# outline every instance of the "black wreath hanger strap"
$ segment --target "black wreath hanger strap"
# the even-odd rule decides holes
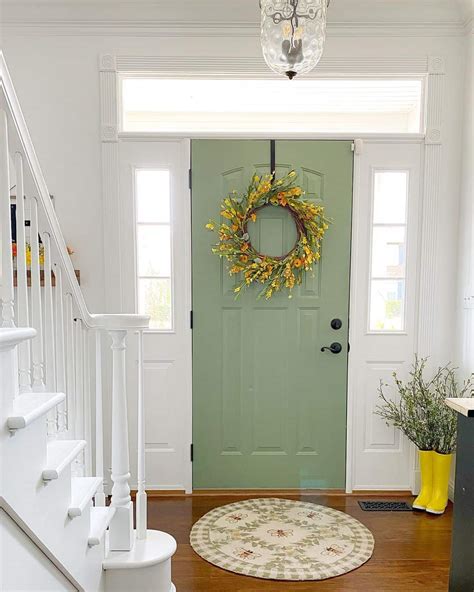
[[[272,184],[275,180],[276,174],[276,141],[274,140],[270,140],[270,173],[272,176]]]

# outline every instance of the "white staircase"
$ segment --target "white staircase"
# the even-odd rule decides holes
[[[142,331],[148,327],[148,318],[132,314],[93,315],[87,310],[4,59],[0,52],[0,243],[1,251],[0,306],[0,589],[6,592],[36,590],[72,590],[118,592],[171,592],[175,589],[171,581],[171,559],[176,549],[176,541],[168,534],[147,529],[144,465],[144,421],[141,348]],[[138,397],[138,486],[135,531],[129,482],[130,478],[126,380],[126,343],[129,333],[139,342],[138,372],[136,377]],[[112,363],[112,418],[112,492],[110,504],[106,503],[103,466],[102,359],[102,339],[104,334],[110,338]],[[13,202],[16,206],[16,270],[13,262],[10,208]],[[31,247],[31,264],[26,263],[27,242]],[[24,229],[27,218],[31,221],[29,239]]]

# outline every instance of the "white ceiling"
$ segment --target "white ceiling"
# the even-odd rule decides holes
[[[151,18],[163,21],[198,23],[206,22],[217,23],[237,22],[242,23],[257,23],[259,19],[258,0],[104,0],[0,0],[3,10],[3,17],[6,22],[11,21],[83,20],[90,21],[105,19],[142,21]],[[473,0],[331,0],[328,16],[329,21],[335,23],[441,23],[448,22],[452,23],[464,21],[472,10]]]

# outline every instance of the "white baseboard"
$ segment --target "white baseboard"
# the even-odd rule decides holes
[[[413,495],[418,495],[421,489],[421,472],[418,468],[414,470],[413,479],[413,486],[412,491]]]

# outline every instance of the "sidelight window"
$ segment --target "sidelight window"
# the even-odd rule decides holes
[[[150,315],[150,329],[161,331],[169,331],[173,329],[172,314],[172,265],[171,242],[170,171],[158,170],[137,169],[135,173],[136,225],[136,249],[137,291],[138,313]]]
[[[401,332],[405,330],[406,265],[407,227],[407,202],[409,173],[405,171],[375,170],[373,176],[370,281],[369,292],[369,332]]]

